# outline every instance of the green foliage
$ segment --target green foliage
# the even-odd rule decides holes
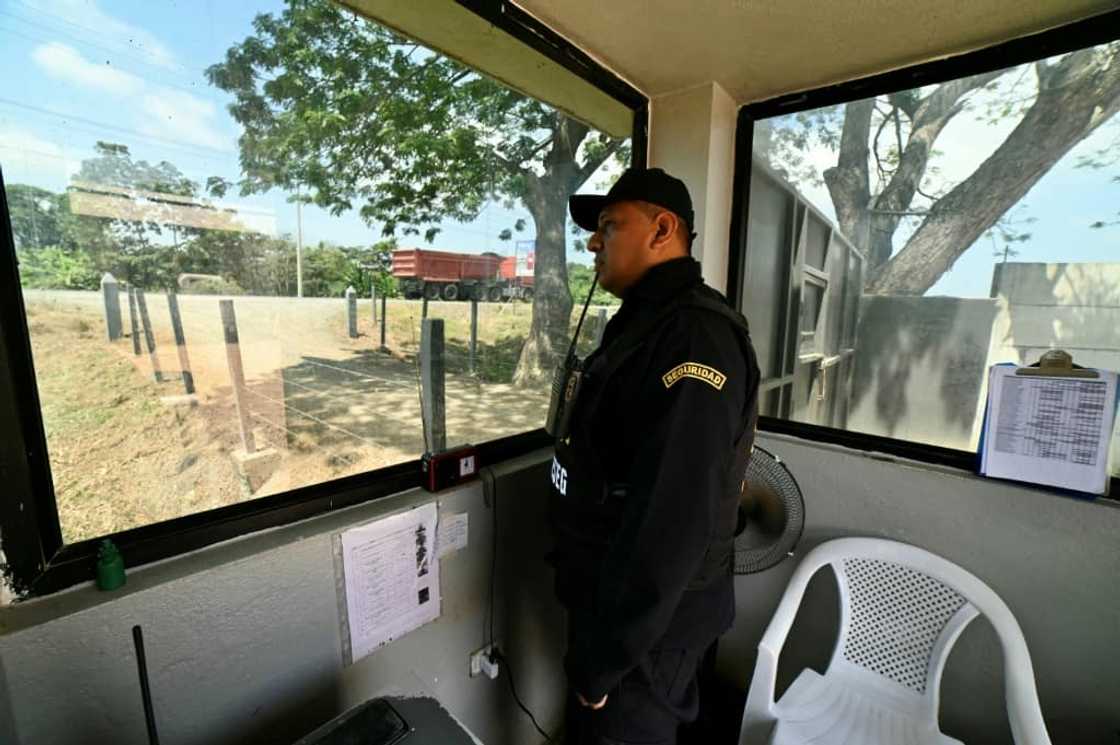
[[[236,97],[229,110],[245,130],[240,141],[244,177],[239,186],[244,195],[279,186],[294,192],[298,186],[310,191],[305,198],[336,214],[356,207],[365,220],[383,222],[386,236],[400,227],[405,234],[415,234],[445,219],[472,220],[491,194],[523,192],[524,186],[499,158],[523,158],[526,147],[488,147],[487,128],[476,115],[480,106],[492,110],[491,119],[510,119],[533,132],[546,127],[552,112],[446,58],[429,52],[383,28],[326,1],[290,2],[280,15],[259,14],[254,22],[254,34],[228,50],[224,61],[207,69],[208,80]]]
[[[100,276],[88,255],[81,252],[70,252],[56,245],[35,250],[20,250],[18,254],[21,285],[28,288],[45,289],[95,290],[100,286]]]
[[[234,295],[244,295],[244,289],[236,283],[225,279],[216,279],[206,278],[191,283],[180,290],[184,294]]]
[[[62,243],[61,218],[65,207],[64,200],[57,194],[37,187],[21,184],[12,184],[7,189],[7,198],[11,219],[13,233],[17,246],[24,250],[48,246],[58,246]]]
[[[80,182],[129,188],[183,196],[194,196],[197,192],[197,185],[181,173],[177,167],[166,161],[151,165],[145,160],[133,161],[128,146],[121,144],[99,141],[93,147],[98,157],[82,161],[79,171],[74,178]]]
[[[372,282],[377,282],[379,292],[394,296],[396,292],[396,283],[391,274],[390,255],[395,246],[394,241],[383,241],[371,246],[339,246],[323,243],[305,252],[303,276],[305,296],[336,297],[342,296],[348,287],[353,287],[360,297],[369,297]]]
[[[12,223],[32,232],[23,232],[19,247],[21,281],[25,287],[64,289],[98,289],[102,273],[109,272],[122,282],[149,289],[178,287],[178,277],[184,273],[217,275],[223,279],[198,281],[184,291],[200,293],[294,296],[297,290],[295,245],[290,237],[274,238],[252,233],[179,228],[173,236],[156,237],[147,226],[127,221],[71,214],[67,195],[13,183],[8,192],[19,197],[10,201]],[[304,295],[338,297],[351,285],[364,296],[369,296],[371,283],[376,283],[381,294],[394,297],[398,291],[391,270],[391,253],[397,244],[390,239],[370,246],[337,246],[325,244],[304,251]],[[98,165],[114,178],[129,171],[125,148],[112,149],[113,167]],[[32,239],[37,229],[39,237],[56,235],[58,245],[44,246]],[[161,164],[160,172],[170,174],[175,166]]]
[[[608,157],[630,158],[625,144],[469,69],[456,61],[430,51],[327,0],[289,0],[281,13],[257,15],[251,35],[227,50],[224,60],[207,68],[208,81],[234,97],[229,109],[244,131],[239,139],[242,176],[238,184],[243,195],[279,187],[336,215],[354,209],[370,226],[379,222],[384,236],[424,234],[430,242],[444,220],[471,221],[487,202],[522,203],[534,218],[538,279],[549,279],[564,267],[564,202]],[[539,355],[552,356],[567,297],[556,305],[534,304],[551,310],[533,327],[542,343],[529,347]],[[553,360],[526,360],[528,369],[550,369]],[[316,257],[323,266],[340,267],[337,256]],[[206,184],[213,193],[230,187],[219,178]],[[316,284],[317,292],[338,289]]]
[[[569,288],[575,303],[582,304],[586,299],[594,277],[594,268],[574,263],[568,263],[568,270]],[[614,305],[620,303],[619,299],[597,285],[591,304],[602,305]]]

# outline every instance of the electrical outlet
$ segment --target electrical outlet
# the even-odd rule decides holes
[[[469,673],[470,677],[476,677],[481,675],[485,675],[493,679],[498,676],[498,664],[496,660],[491,661],[491,656],[495,645],[488,645],[470,654]]]

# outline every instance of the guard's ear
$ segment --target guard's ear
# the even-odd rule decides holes
[[[677,219],[675,215],[667,210],[662,210],[655,218],[655,224],[656,228],[653,243],[654,245],[659,247],[666,243],[675,234]]]

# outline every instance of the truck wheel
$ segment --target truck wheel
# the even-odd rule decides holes
[[[521,297],[524,302],[529,303],[533,302],[533,288],[522,288],[521,293]]]
[[[448,284],[443,287],[442,293],[443,299],[449,301],[454,301],[458,300],[460,293],[458,284]]]
[[[502,291],[501,287],[493,286],[488,289],[488,298],[490,302],[500,302],[502,299]]]
[[[430,300],[437,300],[440,296],[440,287],[436,284],[428,284],[424,287],[423,296]]]

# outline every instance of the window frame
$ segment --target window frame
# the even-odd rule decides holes
[[[422,485],[420,458],[371,471],[72,543],[64,544],[52,480],[22,292],[18,279],[17,260],[5,190],[0,189],[0,433],[0,481],[5,487],[0,496],[0,545],[6,578],[20,599],[48,594],[95,578],[97,545],[102,538],[112,538],[131,568],[174,556],[246,534],[386,497]],[[646,165],[649,102],[646,96],[508,0],[456,0],[459,4],[559,64],[634,111],[631,166]],[[543,428],[511,435],[478,445],[479,461],[484,467],[552,445]]]
[[[728,298],[734,307],[741,307],[747,275],[750,186],[754,166],[753,159],[754,123],[760,120],[902,91],[1034,62],[1049,57],[1120,40],[1120,10],[1114,10],[1052,29],[931,62],[923,63],[842,83],[784,95],[741,106],[737,118],[728,273]],[[979,461],[977,453],[901,439],[869,434],[768,416],[759,416],[759,430],[957,469],[973,473],[978,472]],[[1087,496],[1052,487],[1015,482],[1019,486],[1065,495]],[[1120,499],[1120,477],[1112,476],[1107,499]],[[797,307],[784,308],[781,318],[800,318],[800,302]],[[768,381],[767,392],[793,379],[791,375]]]

